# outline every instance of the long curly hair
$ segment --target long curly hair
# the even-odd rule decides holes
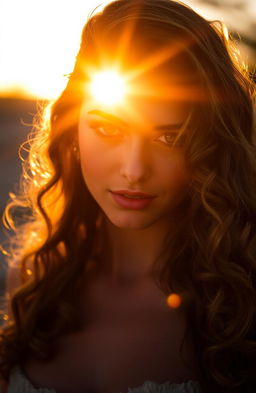
[[[193,334],[198,358],[207,392],[249,392],[254,379],[256,360],[256,288],[256,157],[254,119],[253,115],[255,91],[245,66],[241,62],[234,43],[222,23],[205,20],[186,5],[172,0],[117,0],[106,6],[101,12],[90,17],[83,30],[80,49],[66,87],[58,99],[48,106],[40,118],[36,118],[33,132],[27,142],[28,157],[23,164],[23,176],[20,193],[13,196],[5,211],[5,221],[16,233],[10,247],[10,264],[14,264],[20,273],[20,285],[8,295],[11,310],[0,334],[0,373],[2,380],[8,380],[12,367],[23,362],[29,355],[46,360],[54,356],[56,339],[61,335],[78,330],[81,326],[79,307],[74,307],[72,299],[79,298],[93,256],[99,208],[87,189],[76,154],[77,128],[81,106],[86,97],[85,88],[91,68],[121,59],[124,70],[146,65],[149,59],[158,59],[149,73],[176,73],[178,85],[168,97],[193,101],[193,110],[184,134],[184,152],[191,179],[186,197],[177,211],[177,225],[164,251],[168,256],[157,270],[156,281],[165,294],[175,291],[185,298],[190,328]]]

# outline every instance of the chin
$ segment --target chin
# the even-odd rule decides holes
[[[142,230],[150,227],[158,220],[151,217],[146,217],[144,216],[146,215],[141,212],[124,212],[126,213],[121,213],[117,215],[106,215],[107,218],[112,224],[121,229],[125,229]]]

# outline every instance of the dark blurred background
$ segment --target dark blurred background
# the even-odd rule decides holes
[[[1,186],[0,203],[1,216],[8,198],[8,193],[17,191],[21,170],[21,163],[18,155],[19,147],[31,130],[32,120],[37,111],[38,99],[29,98],[25,96],[19,98],[14,92],[0,92],[0,164],[0,182]],[[204,16],[210,19],[219,19],[225,22],[233,35],[237,39],[242,54],[245,60],[249,65],[251,73],[251,77],[255,79],[256,39],[255,35],[256,27],[256,0],[191,0],[187,2]],[[4,253],[0,253],[0,293],[3,293],[5,284],[6,260]],[[3,250],[6,239],[6,231],[1,223],[0,230],[0,241]]]
[[[33,116],[36,114],[37,106],[36,100],[23,98],[7,97],[0,97],[0,182],[1,188],[0,199],[0,211],[2,216],[7,201],[8,201],[10,192],[14,192],[18,190],[19,183],[19,179],[21,172],[21,161],[19,157],[19,147],[25,140],[28,134],[31,130]],[[2,293],[4,289],[4,281],[6,269],[5,244],[8,238],[8,232],[1,222],[0,229],[0,242],[1,246],[0,261],[0,293]]]

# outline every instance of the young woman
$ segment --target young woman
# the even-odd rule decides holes
[[[185,5],[172,0],[118,0],[108,4],[102,12],[91,17],[84,29],[76,64],[64,91],[51,107],[50,118],[37,127],[30,143],[30,154],[24,172],[22,192],[11,201],[6,211],[6,218],[17,234],[12,249],[8,279],[8,309],[0,340],[1,357],[0,375],[8,393],[179,393],[218,392],[247,393],[255,390],[255,340],[256,204],[256,155],[253,125],[253,87],[221,25],[207,21]],[[16,209],[24,208],[23,218],[16,222]]]

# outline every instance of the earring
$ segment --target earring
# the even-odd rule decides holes
[[[79,150],[77,145],[73,145],[73,153],[77,161],[81,160],[80,159],[80,155]]]

